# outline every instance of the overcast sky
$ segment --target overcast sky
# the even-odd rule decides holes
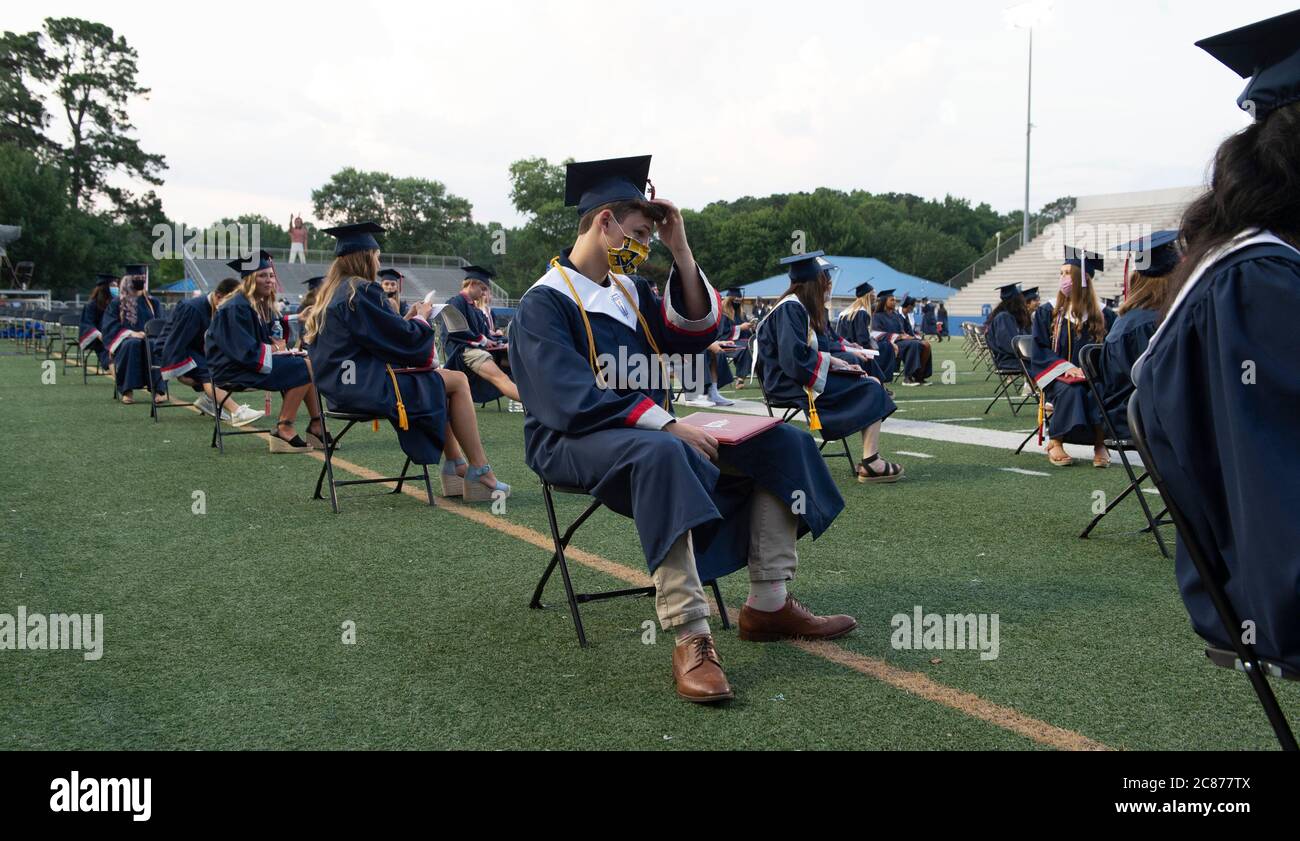
[[[714,200],[827,187],[961,196],[1006,211],[1023,206],[1027,31],[1009,26],[1004,12],[1015,0],[851,2],[512,2],[230,3],[36,2],[6,5],[4,28],[27,32],[48,16],[77,16],[109,24],[139,51],[140,81],[153,92],[129,109],[144,149],[165,155],[169,166],[160,193],[169,216],[197,224],[244,212],[260,212],[282,223],[293,210],[310,217],[310,191],[346,165],[438,180],[473,203],[476,220],[519,221],[509,201],[508,165],[523,156],[588,159],[652,153],[652,177],[661,195],[695,209]],[[1199,184],[1215,145],[1248,122],[1234,104],[1243,82],[1192,44],[1196,39],[1290,10],[1284,0],[1056,0],[1034,34],[1033,208],[1057,197]]]

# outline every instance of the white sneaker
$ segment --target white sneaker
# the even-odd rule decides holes
[[[522,403],[518,401],[510,400],[507,407],[507,411],[511,413],[524,413],[524,407]]]
[[[684,405],[701,408],[709,408],[715,406],[714,401],[705,396],[701,395],[683,401]]]
[[[212,398],[208,394],[204,393],[192,404],[204,414],[211,417],[215,411],[215,404]]]
[[[245,426],[263,417],[265,412],[251,409],[248,405],[240,405],[235,412],[231,419],[228,412],[223,412],[223,420],[228,420],[234,427],[240,427]]]

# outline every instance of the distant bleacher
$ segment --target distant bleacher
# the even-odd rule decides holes
[[[1200,186],[1151,191],[1078,197],[1075,211],[1061,223],[1061,230],[1045,229],[1028,243],[957,291],[947,302],[951,316],[979,317],[985,304],[995,306],[999,299],[998,288],[1013,283],[1020,283],[1022,288],[1039,287],[1044,301],[1055,301],[1063,253],[1056,246],[1062,243],[1062,232],[1100,226],[1125,226],[1131,228],[1148,224],[1152,231],[1177,228],[1184,210],[1204,190]],[[1108,251],[1106,257],[1106,270],[1097,274],[1093,280],[1100,298],[1122,295],[1125,254]]]
[[[405,275],[403,298],[409,300],[421,299],[430,292],[434,292],[436,304],[459,292],[464,275],[459,269],[468,262],[456,256],[385,254],[381,256],[383,266],[395,268]],[[296,301],[307,291],[304,283],[308,278],[325,275],[333,258],[332,253],[319,251],[306,251],[307,263],[288,263],[288,249],[266,248],[275,261],[275,267],[286,294],[291,301]],[[225,260],[196,258],[188,255],[185,260],[186,274],[193,279],[203,291],[208,292],[223,278],[235,275]],[[507,293],[494,283],[492,296],[500,303],[508,300]]]

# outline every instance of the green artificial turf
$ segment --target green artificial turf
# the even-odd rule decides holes
[[[229,438],[224,457],[209,448],[210,424],[186,410],[169,410],[153,425],[146,405],[120,406],[104,377],[82,386],[79,372],[42,385],[38,360],[3,356],[0,366],[0,611],[104,613],[104,658],[88,663],[74,651],[0,651],[0,748],[796,748],[1035,749],[1036,742],[784,644],[742,644],[732,631],[718,631],[718,647],[739,699],[718,709],[681,703],[671,691],[669,638],[643,645],[641,624],[654,618],[648,599],[623,599],[584,607],[591,648],[579,650],[557,579],[547,592],[548,611],[530,611],[526,603],[548,553],[506,534],[373,486],[342,489],[342,514],[309,497],[320,462],[305,456],[271,456],[259,437]],[[859,486],[841,459],[830,464],[849,506],[822,540],[803,542],[795,594],[816,609],[850,612],[862,623],[841,645],[1117,748],[1272,748],[1274,738],[1244,678],[1210,666],[1182,611],[1169,562],[1159,556],[1135,506],[1124,505],[1086,542],[1075,537],[1090,516],[1094,492],[1119,493],[1124,474],[1081,467],[1034,476],[1003,472],[1003,466],[1049,472],[1042,456],[886,434],[881,449],[926,453],[934,458],[901,457],[909,477],[896,486]],[[1001,656],[985,662],[973,651],[895,651],[889,618],[917,606],[938,613],[998,613]],[[488,409],[479,412],[480,428],[497,475],[515,486],[503,518],[545,533],[541,489],[522,461],[522,416]],[[992,394],[954,342],[936,347],[936,369],[953,360],[957,384],[898,390],[903,419],[931,420],[980,416],[985,403],[934,400]],[[602,511],[579,534],[574,545],[635,570],[645,570],[631,522]],[[340,458],[386,473],[402,463],[392,432],[352,431]],[[1012,418],[1004,403],[971,427],[1026,430],[1034,421]],[[623,587],[619,579],[573,564],[580,589]],[[746,584],[736,575],[722,583],[728,604],[742,603]],[[560,517],[574,517],[585,501],[561,496]],[[1299,708],[1295,687],[1282,686],[1283,706]],[[341,642],[345,621],[356,622],[357,644]],[[192,513],[194,491],[206,494],[207,513]]]

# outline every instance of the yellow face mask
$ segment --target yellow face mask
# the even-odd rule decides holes
[[[626,234],[616,219],[615,224],[619,226],[620,230],[624,235],[620,246],[607,248],[608,263],[611,270],[625,275],[634,273],[638,266],[646,260],[650,253],[650,245],[642,243]]]

